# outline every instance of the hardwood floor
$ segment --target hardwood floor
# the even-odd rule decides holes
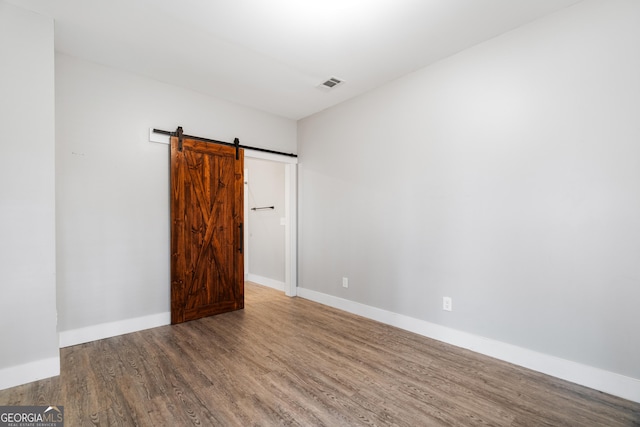
[[[180,426],[195,425],[209,426],[292,425],[315,426],[388,425],[409,426],[474,425],[517,426],[623,426],[640,425],[640,405],[531,371],[298,298],[291,299],[272,289],[246,283],[246,309],[173,326],[167,326],[61,349],[61,376],[0,391],[0,405],[64,405],[66,426],[104,425]]]

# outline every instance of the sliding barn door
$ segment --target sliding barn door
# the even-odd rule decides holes
[[[181,144],[177,137],[171,137],[171,322],[174,324],[244,308],[243,230],[243,151],[230,147],[184,138]]]

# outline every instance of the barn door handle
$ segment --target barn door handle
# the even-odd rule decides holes
[[[244,236],[243,223],[240,223],[239,227],[240,233],[240,244],[239,251],[242,255],[243,252],[244,242]]]

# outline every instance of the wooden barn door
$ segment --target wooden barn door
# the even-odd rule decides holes
[[[171,322],[174,324],[244,308],[243,233],[243,150],[227,146],[208,143],[192,139],[182,139],[181,145],[177,137],[171,137]]]

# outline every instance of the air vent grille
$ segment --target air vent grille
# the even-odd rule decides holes
[[[320,88],[325,90],[329,90],[334,88],[344,83],[345,82],[341,79],[334,77],[330,77],[325,81],[318,86]]]

